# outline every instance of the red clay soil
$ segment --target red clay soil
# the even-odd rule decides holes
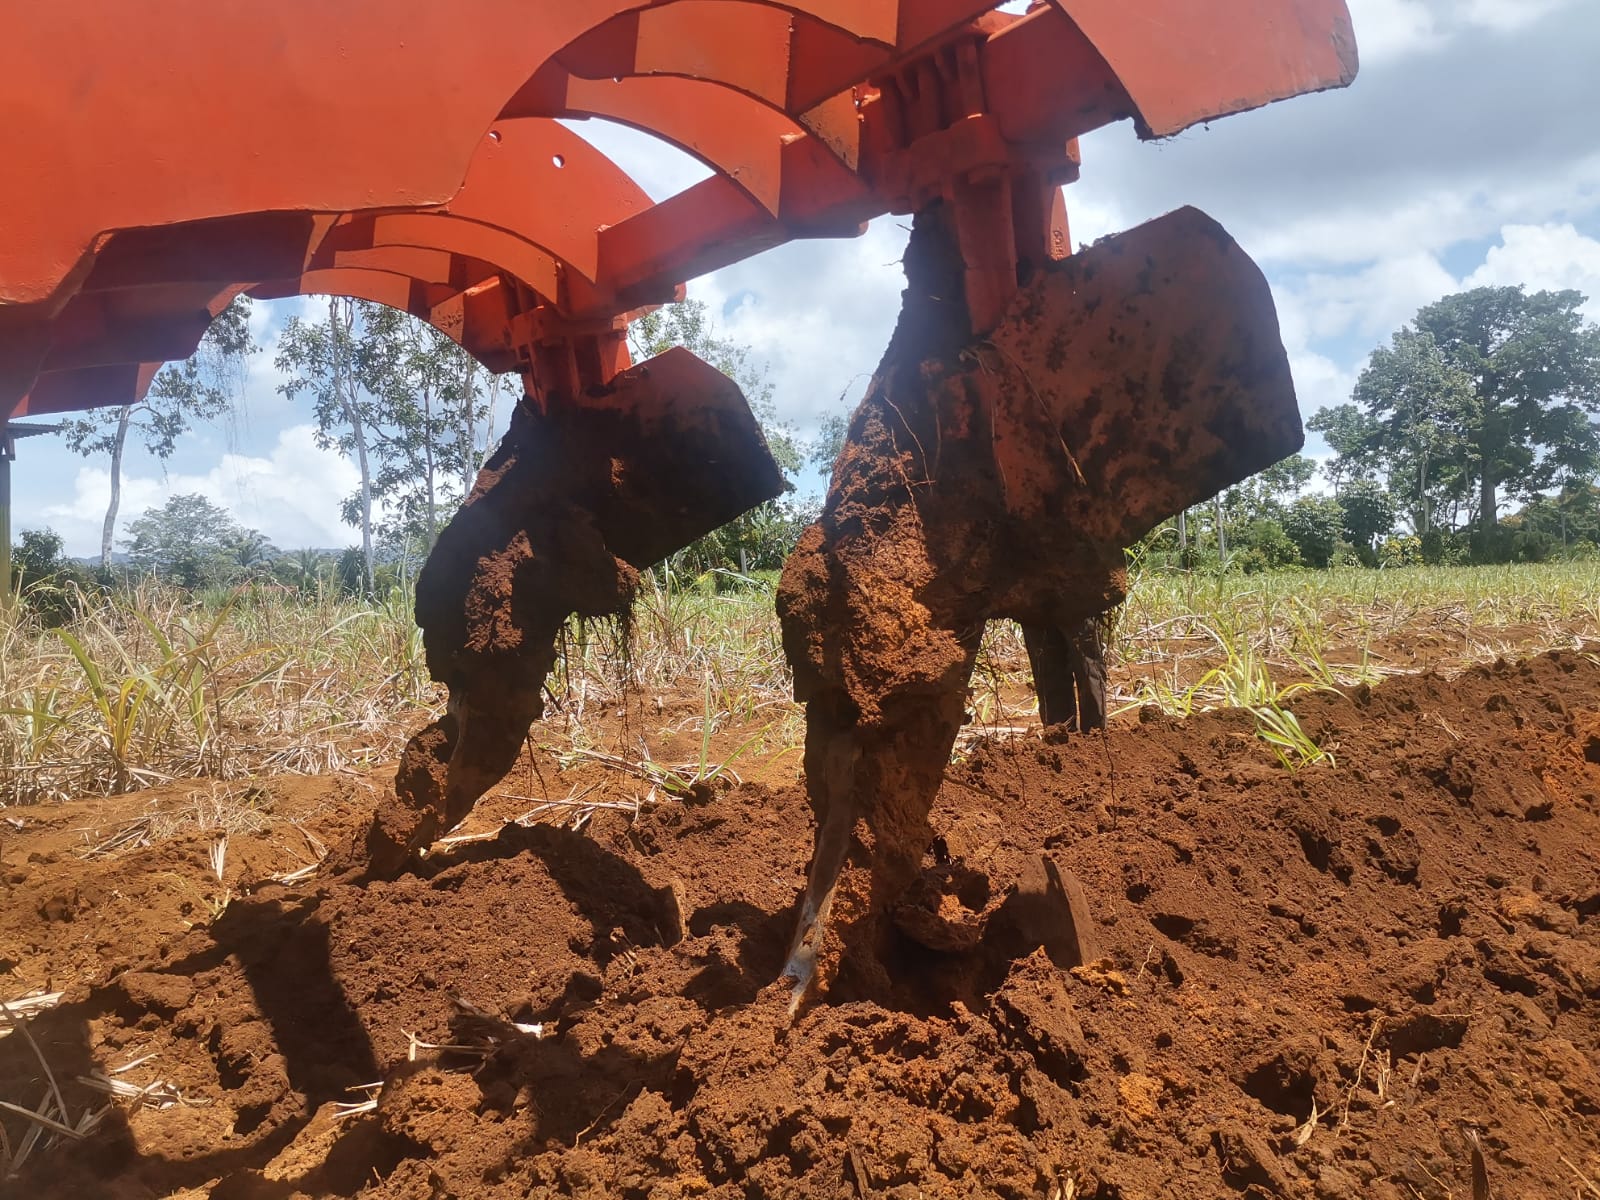
[[[906,938],[880,988],[845,974],[829,1000],[788,1023],[779,971],[812,839],[801,789],[748,783],[630,817],[604,811],[584,833],[509,825],[499,838],[429,858],[426,876],[367,886],[266,885],[183,933],[168,877],[202,878],[203,841],[84,861],[67,848],[79,810],[43,810],[3,843],[2,995],[58,981],[70,994],[31,1028],[75,1112],[100,1102],[73,1077],[156,1053],[125,1078],[176,1084],[190,1104],[111,1115],[94,1138],[36,1159],[7,1194],[45,1199],[182,1195],[223,1200],[581,1197],[1363,1197],[1592,1197],[1600,1172],[1600,667],[1592,656],[1564,654],[1299,701],[1301,721],[1339,760],[1290,773],[1275,762],[1243,713],[1147,720],[1065,743],[1035,737],[983,744],[950,771],[932,818],[941,837],[919,893],[961,950],[939,953]],[[1060,967],[998,915],[1043,857],[1084,885],[1101,961]],[[46,1087],[31,1049],[16,1035],[0,1040],[0,1098],[36,1107]],[[360,823],[372,801],[331,782],[311,825],[325,837]],[[375,1112],[332,1119],[351,1086],[382,1081]],[[267,870],[266,841],[239,837],[235,871]],[[308,795],[282,792],[280,816],[307,810]],[[578,781],[544,769],[551,796]],[[3,1117],[14,1146],[24,1121]]]

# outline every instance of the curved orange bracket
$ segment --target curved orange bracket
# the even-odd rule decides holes
[[[1083,33],[1109,65],[1136,105],[1141,137],[1167,137],[1203,121],[1242,112],[1282,99],[1351,84],[1360,64],[1346,0],[1232,0],[1226,11],[1226,36],[1220,36],[1215,0],[1141,0],[1139,20],[1131,21],[1124,0],[1050,0]]]
[[[477,0],[444,6],[427,0],[279,0],[273,4],[219,5],[207,0],[168,0],[158,20],[143,6],[107,5],[100,0],[62,0],[10,23],[0,46],[0,79],[14,104],[0,131],[0,157],[13,178],[30,182],[7,197],[9,237],[0,242],[0,303],[57,305],[104,230],[162,226],[234,214],[291,211],[342,212],[446,203],[458,191],[478,138],[504,104],[542,64],[582,35],[620,13],[690,0]],[[840,26],[853,36],[893,42],[909,0],[789,0],[782,7]],[[419,78],[450,81],[448,87],[418,87]],[[175,177],[174,163],[197,168]]]
[[[685,150],[744,189],[773,216],[781,218],[786,204],[834,203],[867,197],[868,187],[830,146],[783,112],[717,81],[666,76],[639,76],[595,81],[562,74],[546,76],[551,90],[538,97],[525,93],[519,104],[524,111],[548,117],[600,117],[641,129]],[[817,141],[816,153],[789,154],[789,148],[800,141]]]
[[[397,309],[427,322],[447,334],[490,371],[500,373],[517,368],[517,357],[508,337],[510,310],[498,277],[459,291],[443,284],[429,282],[397,273],[364,268],[336,268],[308,271],[297,279],[260,285],[250,290],[252,296],[266,301],[304,295],[334,295],[369,301]]]
[[[598,269],[598,230],[649,209],[650,197],[612,161],[572,131],[549,119],[524,118],[500,121],[484,136],[460,192],[446,205],[405,212],[345,217],[326,237],[311,260],[314,268],[332,267],[336,256],[375,247],[410,247],[473,257],[493,264],[519,278],[545,297],[557,298],[564,269],[592,281]]]
[[[830,146],[845,165],[855,168],[859,145],[859,122],[850,88],[884,66],[893,52],[809,17],[752,4],[731,4],[723,0],[683,0],[672,7],[624,14],[584,36],[543,67],[507,104],[504,115],[582,110],[585,104],[575,98],[574,79],[588,83],[674,77],[721,85],[786,114]],[[792,97],[819,91],[828,99],[796,104]],[[809,63],[815,79],[798,79],[795,73]]]

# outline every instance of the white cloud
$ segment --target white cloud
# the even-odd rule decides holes
[[[1293,320],[1304,323],[1304,335],[1309,343],[1357,335],[1369,343],[1381,340],[1411,317],[1420,306],[1454,289],[1457,281],[1432,254],[1417,252],[1384,259],[1351,273],[1317,274],[1307,277],[1303,283],[1280,289],[1287,297]]]
[[[1380,197],[1354,198],[1346,204],[1289,215],[1268,226],[1235,232],[1248,239],[1251,251],[1265,262],[1319,263],[1329,265],[1363,263],[1418,252],[1438,254],[1459,243],[1493,236],[1509,224],[1563,221],[1594,210],[1600,190],[1600,153],[1566,161],[1559,174],[1520,181],[1509,178],[1474,185],[1418,188],[1398,203]]]
[[[1572,224],[1506,225],[1477,268],[1458,280],[1430,254],[1418,253],[1380,261],[1354,272],[1316,274],[1275,287],[1284,334],[1299,389],[1302,411],[1309,415],[1322,407],[1347,401],[1364,361],[1341,363],[1315,349],[1318,345],[1341,339],[1371,348],[1383,343],[1421,308],[1452,293],[1481,286],[1525,285],[1529,290],[1577,289],[1590,298],[1583,311],[1590,320],[1600,320],[1600,240],[1583,235]]]
[[[1350,0],[1349,6],[1363,64],[1368,65],[1388,59],[1437,48],[1443,44],[1444,39],[1430,5],[1424,0]]]
[[[1289,347],[1288,352],[1299,405],[1303,419],[1322,409],[1347,402],[1354,387],[1358,371],[1316,351],[1302,347]]]
[[[216,466],[203,473],[159,476],[130,473],[123,478],[118,531],[118,546],[127,523],[178,494],[199,494],[229,510],[240,523],[259,530],[282,550],[309,546],[333,548],[351,543],[353,532],[338,521],[340,503],[358,484],[356,468],[333,452],[315,446],[313,425],[297,425],[282,431],[266,457],[225,453]],[[69,552],[85,556],[97,552],[110,489],[110,474],[100,467],[79,468],[70,500],[41,509],[42,518],[63,537]]]
[[[1348,0],[1363,63],[1369,65],[1445,49],[1454,36],[1473,29],[1484,29],[1498,33],[1509,33],[1534,25],[1563,9],[1574,6],[1577,0]]]
[[[1460,18],[1470,24],[1501,32],[1511,32],[1536,23],[1561,10],[1573,6],[1576,0],[1467,0],[1459,9]],[[1460,0],[1451,0],[1453,5]]]
[[[898,315],[904,278],[901,266],[910,218],[886,217],[874,222],[862,238],[839,241],[808,241],[787,245],[692,283],[689,294],[709,304],[721,335],[750,347],[753,360],[768,364],[780,415],[808,432],[823,414],[838,410],[841,397],[850,408],[859,400],[886,347]]]
[[[1530,290],[1554,290],[1577,289],[1590,299],[1583,311],[1590,320],[1600,320],[1600,240],[1581,235],[1572,224],[1513,225],[1503,228],[1501,244],[1490,249],[1483,264],[1464,281],[1467,287],[1525,284]]]

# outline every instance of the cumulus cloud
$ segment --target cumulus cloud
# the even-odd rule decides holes
[[[1123,125],[1086,139],[1084,177],[1070,195],[1118,208],[1130,220],[1143,220],[1191,202],[1219,219],[1264,262],[1345,266],[1416,250],[1438,253],[1459,242],[1493,237],[1504,224],[1576,220],[1594,211],[1600,191],[1600,150],[1591,131],[1597,96],[1594,63],[1600,60],[1600,13],[1568,4],[1539,20],[1498,29],[1450,17],[1452,33],[1436,52],[1420,53],[1424,39],[1404,55],[1368,57],[1352,88],[1298,99],[1225,120],[1156,145],[1138,144]],[[1388,3],[1354,6],[1357,37],[1364,47],[1382,44],[1384,25],[1369,15],[1407,8]],[[1411,4],[1437,24],[1457,8],[1450,4]]]
[[[886,346],[898,313],[904,280],[900,264],[908,235],[909,219],[888,217],[875,221],[863,237],[847,241],[794,243],[692,284],[690,294],[709,303],[722,335],[751,347],[753,359],[767,363],[781,415],[808,433],[822,416],[859,399]]]
[[[1469,287],[1524,284],[1531,290],[1579,290],[1589,298],[1583,311],[1590,320],[1600,320],[1600,240],[1582,235],[1572,224],[1548,225],[1511,225],[1502,230],[1502,243],[1490,249],[1483,264],[1474,271],[1464,283]]]
[[[339,522],[339,504],[358,484],[356,468],[333,452],[317,448],[312,425],[297,425],[282,431],[266,455],[224,454],[216,466],[203,473],[156,475],[133,471],[123,477],[119,531],[149,508],[159,507],[176,494],[200,494],[229,511],[242,525],[258,529],[282,550],[308,546],[331,548],[350,544],[353,532]],[[62,535],[69,548],[83,555],[99,544],[100,531],[110,494],[110,473],[99,466],[83,466],[76,472],[71,499],[41,508],[42,520]]]
[[[1350,0],[1352,19],[1357,30],[1362,62],[1369,66],[1393,58],[1437,48],[1445,41],[1432,8],[1425,0]]]

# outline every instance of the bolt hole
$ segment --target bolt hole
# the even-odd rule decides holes
[[[563,155],[557,154],[552,157],[552,163],[557,169],[564,168],[566,160]]]
[[[497,130],[491,130],[489,133],[489,139],[493,142],[498,143],[502,141],[502,134]]]

